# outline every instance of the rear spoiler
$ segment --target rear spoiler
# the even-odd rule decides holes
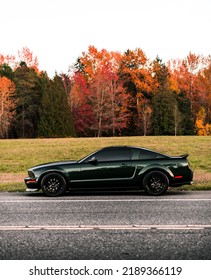
[[[186,158],[190,155],[188,154],[184,154],[179,156],[182,158]]]

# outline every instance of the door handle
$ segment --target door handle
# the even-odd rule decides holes
[[[127,166],[124,162],[123,164],[122,162],[121,167],[127,167]]]

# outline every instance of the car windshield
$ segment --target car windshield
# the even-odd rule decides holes
[[[94,156],[95,153],[98,151],[96,151],[90,154],[85,156],[86,156],[78,160],[78,163],[85,162],[87,159],[89,160],[90,159]],[[90,158],[88,159],[88,158]]]

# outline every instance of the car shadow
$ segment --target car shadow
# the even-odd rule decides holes
[[[68,191],[64,194],[56,198],[67,197],[72,197],[81,196],[85,197],[96,196],[136,196],[141,197],[139,196],[151,198],[160,197],[165,197],[180,196],[184,196],[188,195],[189,191],[184,191],[172,189],[169,189],[165,194],[157,196],[151,196],[147,194],[144,190],[123,190],[119,191],[109,190],[76,190]],[[42,191],[37,191],[35,192],[26,192],[20,193],[25,196],[32,197],[47,197]],[[53,197],[48,197],[50,198],[52,198]]]

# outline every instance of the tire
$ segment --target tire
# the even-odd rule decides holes
[[[146,174],[143,180],[143,185],[145,190],[147,194],[157,196],[163,194],[167,191],[169,184],[169,180],[167,176],[162,172],[157,170],[155,170]]]
[[[42,178],[41,183],[42,192],[49,196],[54,197],[58,196],[62,194],[66,191],[67,184],[65,179],[61,174],[54,172],[52,172],[47,174]]]

